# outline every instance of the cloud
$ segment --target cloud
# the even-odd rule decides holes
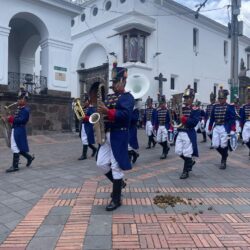
[[[205,6],[205,8],[202,8],[200,13],[226,26],[227,26],[228,22],[230,22],[231,16],[231,8],[226,7],[231,4],[231,0],[208,0],[208,1]],[[243,21],[244,23],[243,28],[244,26],[244,35],[250,37],[250,1],[248,0],[242,0],[241,13],[241,14],[238,19]],[[204,2],[204,0],[173,0],[193,10],[197,9],[196,5],[200,4]]]

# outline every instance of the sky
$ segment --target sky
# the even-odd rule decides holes
[[[214,20],[227,26],[227,23],[230,21],[231,17],[231,8],[226,7],[231,4],[231,0],[208,0],[204,8],[201,9],[201,14],[202,14]],[[238,19],[243,21],[244,22],[243,27],[243,34],[249,37],[250,39],[250,0],[242,0],[241,7],[241,13]],[[173,0],[176,2],[188,7],[193,10],[197,10],[198,7],[194,7],[198,4],[202,4],[205,0]]]

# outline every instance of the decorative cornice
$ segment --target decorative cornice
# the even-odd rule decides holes
[[[108,21],[95,26],[90,29],[89,28],[83,31],[72,35],[72,39],[74,39],[81,38],[82,36],[90,34],[99,30],[104,29],[104,28],[113,25],[111,24],[116,24],[121,22],[125,22],[128,20],[135,20],[135,17],[132,15],[139,15],[136,22],[142,23],[142,22],[147,24],[144,24],[144,26],[147,26],[150,31],[151,29],[151,33],[154,29],[154,27],[155,19],[141,13],[134,11],[132,11],[127,13],[112,19]],[[112,35],[108,36],[110,37],[114,36]]]
[[[132,11],[127,14],[127,18],[122,22],[115,27],[114,30],[120,33],[125,31],[131,29],[135,28],[146,32],[148,33],[152,33],[155,29],[155,19],[151,18],[152,17],[147,16],[135,11]]]
[[[0,35],[3,36],[7,36],[8,38],[11,28],[10,27],[6,27],[0,26]]]
[[[50,38],[48,39],[47,39],[41,42],[40,45],[42,49],[48,46],[49,46],[62,49],[70,51],[72,50],[73,44],[69,42],[58,40]]]
[[[74,17],[81,14],[83,10],[83,7],[78,4],[76,4],[72,2],[64,0],[36,0],[39,1],[41,3],[55,7],[67,12],[73,17]]]
[[[128,63],[124,63],[123,66],[129,69],[130,67],[131,69],[134,68],[143,69],[145,70],[152,71],[153,69],[154,68],[150,67],[146,64],[145,64],[138,62],[126,62]]]

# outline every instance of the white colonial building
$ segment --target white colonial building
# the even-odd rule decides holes
[[[150,88],[143,99],[149,95],[156,100],[158,92],[162,92],[169,99],[171,95],[182,92],[189,84],[197,90],[197,98],[203,102],[209,102],[209,95],[212,91],[216,91],[220,85],[230,89],[228,82],[230,75],[231,42],[228,36],[228,28],[200,14],[198,19],[195,18],[195,12],[171,0],[90,0],[83,4],[84,10],[81,15],[74,18],[74,24],[72,28],[72,41],[74,45],[72,53],[72,95],[77,96],[88,89],[88,85],[94,77],[95,71],[99,78],[106,68],[109,75],[113,60],[117,60],[119,65],[129,68],[129,75],[138,78],[147,79],[150,83]],[[249,65],[250,52],[246,49],[250,44],[250,39],[242,35],[239,39],[239,59],[243,58],[244,62]],[[159,81],[154,79],[161,73],[166,80],[159,89]]]
[[[47,0],[38,0],[34,1],[26,0],[0,0],[1,9],[0,22],[0,90],[6,88],[10,90],[15,89],[17,83],[32,84],[38,79],[40,83],[35,91],[37,93],[43,91],[44,85],[51,93],[62,92],[71,93],[71,97],[78,97],[88,90],[89,86],[98,79],[108,84],[113,61],[117,60],[119,65],[129,68],[129,81],[134,78],[133,84],[142,81],[150,83],[150,87],[144,95],[143,100],[149,95],[156,100],[158,92],[165,94],[168,100],[174,94],[182,92],[189,84],[197,90],[197,98],[203,102],[208,102],[210,91],[216,91],[220,84],[229,89],[228,80],[230,76],[230,41],[226,27],[200,14],[197,20],[193,11],[171,0]],[[250,39],[243,36],[239,38],[239,59],[243,58],[245,64],[249,69],[250,53]],[[163,78],[162,85],[154,78],[161,74]]]
[[[73,18],[79,15],[82,11],[82,7],[68,1],[56,0],[39,0],[35,1],[21,0],[0,0],[1,11],[0,20],[0,86],[8,85],[8,89],[12,90],[17,87],[16,82],[24,82],[28,83],[37,80],[41,81],[41,88],[43,88],[42,84],[47,85],[49,90],[70,91],[71,58],[73,45],[71,39],[71,23]],[[41,76],[43,80],[33,78],[35,73],[39,79]],[[39,57],[39,61],[34,59]]]

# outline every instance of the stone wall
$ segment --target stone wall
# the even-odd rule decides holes
[[[72,98],[64,96],[66,95],[64,92],[63,96],[41,95],[33,95],[28,102],[28,106],[31,112],[30,114],[30,118],[29,122],[27,126],[28,134],[43,134],[49,131],[54,131],[58,132],[71,131],[72,129],[73,118],[72,103]],[[0,113],[4,115],[4,106],[16,102],[16,93],[10,93],[6,92],[4,93],[0,93]]]

